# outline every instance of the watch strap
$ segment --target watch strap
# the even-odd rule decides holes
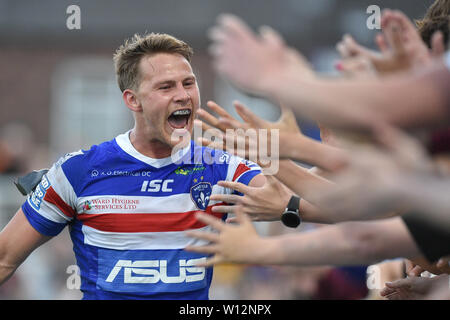
[[[296,196],[297,195],[292,195],[289,201],[287,206],[287,210],[292,211],[299,211],[300,201],[300,197]]]

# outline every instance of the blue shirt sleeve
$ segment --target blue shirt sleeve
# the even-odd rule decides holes
[[[250,183],[250,182],[256,175],[261,174],[261,170],[250,170],[242,174],[240,178],[235,182],[239,182],[244,184],[247,185]]]
[[[63,230],[66,225],[65,223],[58,223],[50,220],[37,213],[30,205],[27,200],[22,206],[22,209],[27,219],[33,228],[43,235],[50,236],[55,236],[59,234]]]

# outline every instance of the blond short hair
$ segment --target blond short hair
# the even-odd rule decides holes
[[[140,83],[139,64],[142,58],[142,57],[152,55],[159,53],[165,53],[180,54],[190,63],[193,55],[193,49],[186,43],[168,34],[154,33],[143,35],[135,34],[132,38],[125,40],[124,44],[119,47],[116,51],[113,58],[115,66],[116,75],[119,87],[122,92],[127,89],[137,89]]]

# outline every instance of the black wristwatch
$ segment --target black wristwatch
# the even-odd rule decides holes
[[[301,219],[299,213],[300,200],[301,198],[295,195],[293,195],[290,200],[285,211],[282,215],[281,220],[285,226],[293,228],[295,228],[299,226],[301,222]]]

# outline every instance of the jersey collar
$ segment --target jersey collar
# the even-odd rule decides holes
[[[129,137],[131,130],[120,135],[115,138],[116,142],[121,149],[131,156],[149,165],[154,167],[159,168],[175,163],[179,163],[186,154],[190,151],[191,147],[191,143],[184,148],[179,150],[171,156],[164,158],[157,159],[146,156],[137,151],[132,144]]]

